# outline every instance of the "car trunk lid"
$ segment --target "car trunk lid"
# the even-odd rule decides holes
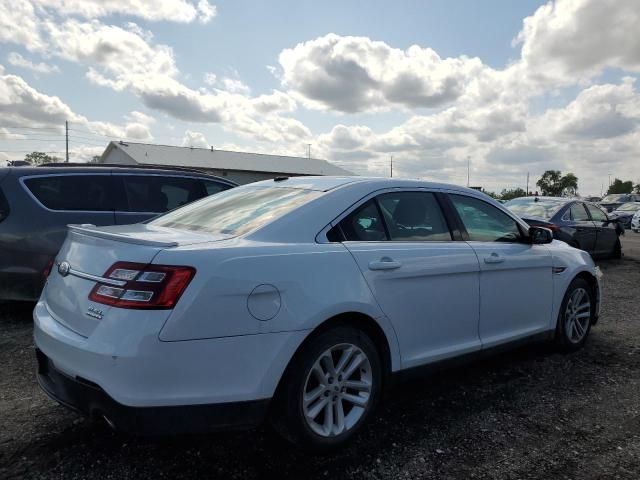
[[[148,265],[161,250],[173,247],[223,239],[209,235],[148,226],[143,224],[100,228],[90,225],[70,225],[67,237],[57,257],[43,294],[48,310],[57,321],[84,337],[89,337],[102,319],[112,307],[89,300],[89,296],[94,286],[101,281],[108,269],[117,262],[132,262]]]

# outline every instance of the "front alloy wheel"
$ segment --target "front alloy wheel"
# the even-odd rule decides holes
[[[565,351],[573,351],[582,347],[585,343],[591,327],[594,308],[592,297],[592,290],[589,284],[583,278],[576,278],[571,282],[563,300],[559,314],[558,323],[556,333],[556,341],[559,347]]]

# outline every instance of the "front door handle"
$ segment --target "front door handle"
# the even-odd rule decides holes
[[[401,267],[402,263],[395,261],[389,257],[384,257],[377,261],[373,261],[369,262],[369,270],[391,270],[396,269]]]
[[[490,256],[484,257],[484,262],[488,264],[494,264],[501,263],[505,261],[505,257],[499,254],[499,253],[494,252],[489,255]]]

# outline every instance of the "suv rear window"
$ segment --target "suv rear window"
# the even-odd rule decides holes
[[[163,213],[199,199],[208,195],[202,180],[184,177],[169,177],[154,175],[117,175],[116,178],[122,179],[127,205],[119,206],[118,210],[134,212],[157,213]]]
[[[111,198],[111,175],[92,175],[88,174],[68,175],[55,175],[43,177],[28,178],[24,180],[24,184],[40,203],[51,210],[82,211],[113,211],[113,204]]]

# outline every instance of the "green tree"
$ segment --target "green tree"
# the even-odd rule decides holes
[[[620,194],[631,193],[633,189],[633,183],[631,180],[627,181],[623,181],[617,178],[615,178],[614,182],[610,185],[607,194]]]
[[[33,165],[40,165],[40,164],[56,162],[58,159],[43,152],[36,152],[38,151],[27,154],[24,159],[26,161]]]
[[[527,195],[524,189],[520,188],[517,188],[513,189],[503,189],[501,193],[500,194],[500,198],[503,200],[510,200],[516,198],[527,196]]]
[[[494,192],[485,190],[485,189],[480,190],[487,195],[494,199],[496,199],[500,198],[500,196]]]
[[[578,188],[578,178],[572,173],[568,173],[563,176],[561,171],[557,170],[547,170],[536,183],[542,192],[543,195],[548,196],[576,195]]]
[[[639,184],[635,185],[635,193],[640,193],[640,182]]]

